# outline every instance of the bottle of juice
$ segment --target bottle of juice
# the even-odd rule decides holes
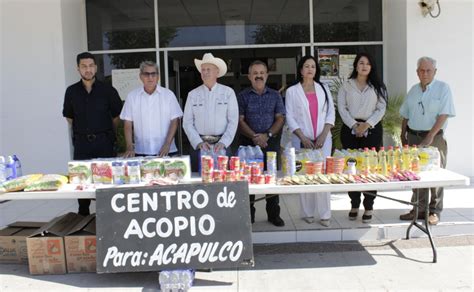
[[[389,146],[387,153],[387,160],[388,172],[394,171],[396,169],[396,165],[395,160],[393,146]]]
[[[370,151],[370,171],[374,173],[376,173],[378,170],[378,161],[377,152],[375,147],[372,147]]]
[[[402,170],[410,170],[411,168],[411,155],[409,147],[409,145],[404,145],[402,153]]]
[[[368,148],[366,147],[364,150],[362,157],[362,161],[361,172],[366,175],[370,173],[371,169],[370,161],[371,159],[370,153]]]
[[[388,174],[388,167],[387,163],[386,154],[385,152],[382,152],[382,156],[379,159],[379,164],[380,168],[379,173],[385,176],[389,175]]]
[[[380,173],[381,173],[382,160],[385,160],[385,163],[387,163],[387,159],[385,150],[383,146],[381,146],[378,153],[378,163],[377,172]]]
[[[418,153],[418,149],[417,149],[416,145],[414,145],[411,150],[411,170],[414,172],[418,173],[420,170],[420,161]]]

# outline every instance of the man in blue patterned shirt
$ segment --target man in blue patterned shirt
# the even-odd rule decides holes
[[[279,153],[280,147],[280,138],[279,134],[284,124],[285,118],[285,109],[282,98],[278,91],[271,89],[266,86],[266,82],[268,77],[268,67],[264,62],[257,60],[250,64],[248,77],[252,86],[242,91],[238,96],[239,112],[239,124],[241,145],[258,145],[263,151],[266,158],[266,152],[273,151]],[[279,199],[278,195],[266,195],[266,208],[268,221],[277,226],[284,226],[284,222],[280,216],[280,212]],[[251,220],[253,224],[255,220],[255,209],[254,205],[255,195],[250,196]]]

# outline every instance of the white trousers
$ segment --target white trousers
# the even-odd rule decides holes
[[[314,217],[317,209],[320,220],[321,219],[330,219],[331,217],[330,196],[330,192],[322,192],[318,193],[304,193],[300,194],[300,203],[302,215],[304,217]]]

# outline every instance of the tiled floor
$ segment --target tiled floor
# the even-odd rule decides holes
[[[333,194],[331,198],[332,217],[330,227],[322,227],[317,217],[314,223],[309,224],[302,220],[299,210],[299,200],[298,195],[288,195],[280,196],[281,216],[286,223],[284,227],[276,227],[266,221],[265,201],[256,202],[256,221],[253,225],[253,243],[272,243],[322,241],[394,239],[405,237],[407,222],[398,220],[399,215],[409,210],[410,206],[381,198],[376,198],[374,218],[370,224],[361,223],[362,208],[356,221],[348,221],[347,216],[350,206],[350,202],[347,194]],[[464,234],[474,234],[474,187],[469,187],[460,189],[445,189],[444,208],[440,224],[432,227],[432,231],[435,236],[457,235]],[[0,203],[0,228],[16,221],[47,221],[59,215],[69,212],[75,212],[77,208],[77,200],[19,200]],[[382,194],[392,197],[404,200],[409,200],[411,195],[409,192],[391,192]],[[424,236],[420,231],[413,229],[411,234],[413,237]],[[94,201],[91,206],[91,212],[95,209]]]

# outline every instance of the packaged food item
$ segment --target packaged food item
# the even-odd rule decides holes
[[[89,161],[70,161],[68,164],[68,170],[69,182],[72,184],[92,184],[92,177],[91,162]]]
[[[166,177],[172,177],[176,176],[179,180],[180,179],[184,178],[187,173],[189,172],[189,168],[184,161],[177,159],[165,159],[163,163],[163,176]]]
[[[267,164],[267,172],[273,174],[277,175],[277,152],[272,151],[268,151],[266,154]]]
[[[43,175],[41,174],[33,174],[31,175],[27,175],[23,176],[13,179],[7,181],[2,184],[2,188],[7,192],[11,192],[18,191],[22,190],[35,181],[39,180]]]
[[[267,174],[269,173],[265,174],[265,184],[275,184],[276,182],[276,176],[273,174]]]
[[[235,182],[237,180],[236,177],[236,172],[232,170],[226,170],[225,173],[225,181],[228,182]]]
[[[225,171],[221,170],[213,170],[213,177],[212,175],[213,182],[223,182],[225,179]]]
[[[92,177],[93,183],[98,184],[112,184],[113,179],[112,178],[112,162],[110,161],[94,161],[91,163]]]
[[[140,183],[141,179],[141,161],[137,160],[131,160],[126,162],[126,166],[125,171],[126,173],[127,183],[132,184],[136,184]]]
[[[295,148],[291,147],[292,148],[285,149],[282,154],[282,168],[284,176],[291,176],[295,174],[296,172],[296,157]]]
[[[213,181],[213,172],[202,172],[201,174],[201,178],[203,183],[212,183]]]
[[[39,179],[30,183],[25,187],[24,191],[55,191],[68,182],[68,178],[62,175],[54,174],[48,174],[43,176]]]
[[[141,167],[141,177],[142,181],[147,183],[151,181],[159,178],[163,176],[164,170],[164,164],[162,160],[160,159],[154,158],[150,158],[152,159],[146,159],[142,160]]]
[[[112,172],[113,184],[118,185],[125,184],[126,180],[126,176],[125,169],[126,169],[124,161],[113,161],[112,164]]]

